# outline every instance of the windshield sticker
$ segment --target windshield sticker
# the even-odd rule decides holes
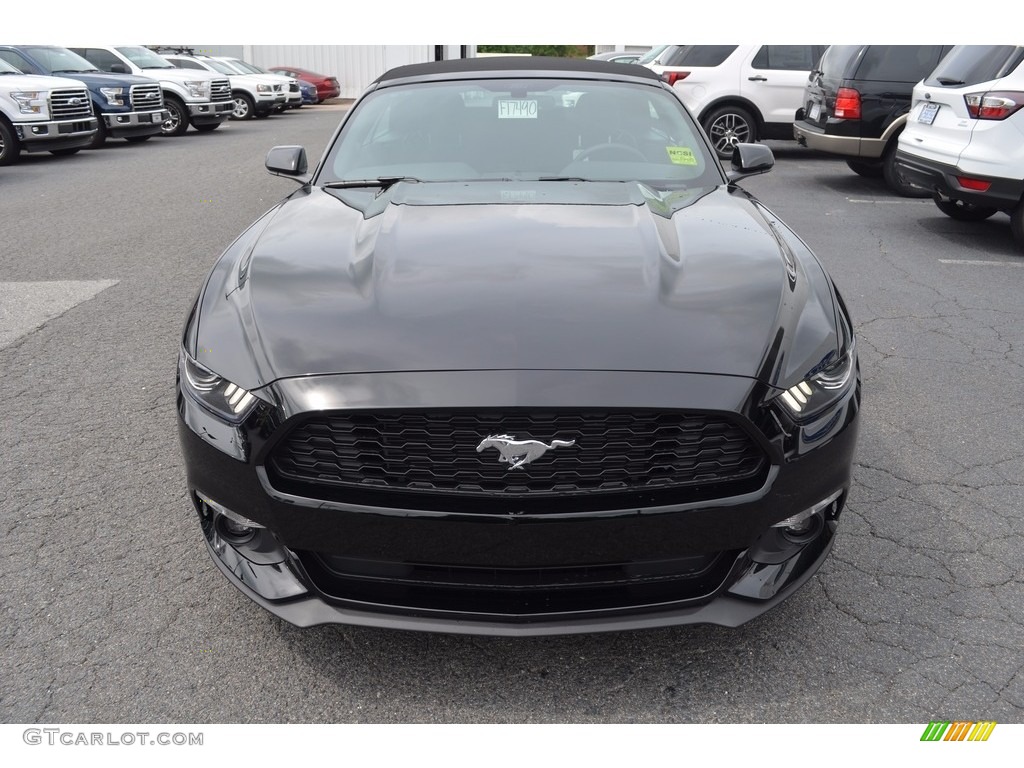
[[[694,166],[698,164],[692,149],[687,147],[669,146],[666,147],[670,161],[674,164]]]
[[[516,99],[518,100],[498,100],[498,119],[536,119],[538,116],[538,104],[537,100]]]

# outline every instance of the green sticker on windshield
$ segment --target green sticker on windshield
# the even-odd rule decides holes
[[[697,166],[697,159],[691,149],[687,147],[670,146],[666,147],[670,160],[673,164]]]

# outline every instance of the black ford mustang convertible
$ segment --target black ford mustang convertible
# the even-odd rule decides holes
[[[850,316],[823,265],[785,224],[734,182],[772,168],[772,152],[764,146],[738,144],[727,172],[674,92],[643,67],[592,61],[493,58],[399,67],[378,78],[347,114],[319,164],[309,172],[302,147],[274,147],[266,158],[269,171],[298,180],[301,186],[242,233],[214,264],[187,319],[179,354],[177,410],[190,496],[214,561],[232,583],[267,610],[299,626],[331,622],[447,632],[517,635],[586,632],[697,623],[737,626],[778,604],[807,580],[827,557],[848,492],[858,424],[860,376]]]

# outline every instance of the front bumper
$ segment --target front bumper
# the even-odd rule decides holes
[[[79,118],[81,119],[41,122],[19,123],[13,124],[18,138],[27,152],[38,152],[85,147],[89,145],[98,128],[97,118]]]
[[[227,101],[209,102],[199,103],[189,103],[187,106],[190,116],[190,121],[194,124],[201,124],[215,122],[221,122],[230,118],[235,108],[234,99]]]
[[[126,136],[156,135],[160,133],[162,124],[170,118],[170,114],[166,109],[131,112],[107,113],[101,115],[109,135],[114,138],[122,138]]]
[[[952,165],[916,156],[898,149],[895,160],[905,178],[913,184],[932,191],[940,199],[957,200],[981,207],[993,208],[1006,212],[1013,211],[1024,197],[1024,180],[985,176],[981,176],[975,173],[967,173]],[[989,188],[983,192],[966,188],[958,181],[958,177],[968,177],[974,180],[990,182]]]
[[[772,460],[759,487],[741,495],[679,503],[662,503],[566,512],[561,505],[525,513],[370,506],[363,500],[345,501],[304,498],[275,489],[264,465],[278,435],[316,403],[328,410],[360,393],[372,393],[373,407],[386,409],[409,397],[439,407],[493,408],[507,396],[508,372],[474,373],[475,385],[467,391],[464,374],[390,374],[320,377],[278,382],[262,393],[280,405],[261,408],[238,428],[217,426],[187,394],[178,393],[179,429],[191,495],[216,564],[241,591],[276,615],[294,624],[344,623],[444,632],[507,635],[548,635],[702,623],[738,626],[777,605],[811,576],[829,552],[848,488],[858,425],[859,395],[855,386],[823,423],[785,435],[760,435]],[[750,400],[751,384],[743,380],[691,375],[517,372],[517,388],[532,407],[550,406],[570,382],[581,407],[628,406],[627,395],[641,390],[649,396],[645,408],[679,408],[684,392],[689,408],[738,412],[739,405]],[[774,525],[827,499],[809,536],[792,539]],[[250,538],[235,536],[218,508],[261,525]]]

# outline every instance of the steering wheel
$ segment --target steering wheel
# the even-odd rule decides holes
[[[616,142],[609,142],[592,146],[583,150],[574,158],[574,162],[584,161],[590,159],[594,156],[603,152],[614,156],[618,155],[626,159],[638,159],[644,162],[648,162],[646,156],[637,148],[627,144]]]

